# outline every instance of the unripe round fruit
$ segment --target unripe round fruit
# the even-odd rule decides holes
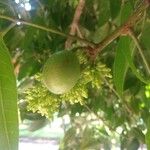
[[[47,61],[44,66],[42,75],[43,77],[43,81],[46,86],[49,90],[50,91],[55,94],[62,94],[67,92],[72,88],[73,88],[80,76],[80,67],[79,62],[76,56],[70,51],[62,51],[57,53],[56,53],[51,56]]]

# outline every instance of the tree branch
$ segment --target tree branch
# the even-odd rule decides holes
[[[75,12],[72,23],[71,24],[70,35],[75,35],[78,29],[78,26],[81,15],[85,4],[85,0],[80,0],[76,9]],[[68,38],[65,43],[65,47],[67,48],[71,47],[72,41],[72,39],[70,38]]]
[[[142,17],[144,11],[148,8],[150,4],[150,0],[143,0],[137,9],[133,14],[126,22],[124,25],[123,25],[110,35],[105,38],[104,40],[97,44],[94,43],[85,39],[75,36],[68,34],[63,33],[63,32],[46,27],[32,23],[21,20],[14,19],[8,16],[2,15],[0,15],[0,18],[13,22],[18,22],[18,21],[23,24],[26,25],[39,29],[56,34],[57,34],[64,37],[74,39],[72,40],[77,40],[82,42],[93,48],[97,51],[97,53],[101,52],[102,50],[114,40],[121,35],[125,33],[126,33],[126,29],[131,27],[135,25]]]
[[[97,52],[101,52],[106,46],[110,44],[110,43],[121,35],[125,33],[126,33],[126,29],[131,27],[135,25],[142,17],[144,11],[148,8],[150,4],[149,0],[143,0],[137,9],[133,14],[133,15],[129,17],[129,18],[126,22],[125,24],[124,24],[110,35],[104,39],[104,40],[97,44],[96,48],[97,50]]]

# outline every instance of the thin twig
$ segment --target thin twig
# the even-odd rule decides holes
[[[43,30],[44,31],[50,32],[56,34],[57,34],[63,37],[67,37],[68,39],[68,37],[73,39],[76,40],[80,41],[86,44],[92,46],[90,47],[94,47],[96,44],[85,39],[83,39],[79,37],[68,34],[66,34],[60,31],[49,28],[41,25],[36,24],[21,20],[14,19],[11,17],[3,15],[0,15],[0,18],[10,21],[15,23],[20,22],[22,24],[33,27],[39,29]]]
[[[148,74],[150,75],[150,67],[143,53],[143,50],[138,39],[132,30],[133,29],[129,29],[128,33],[129,31],[128,35],[129,33],[129,35],[133,40],[136,46],[137,47],[142,58],[146,68]]]
[[[77,31],[78,26],[81,15],[85,4],[85,0],[79,0],[79,2],[75,11],[75,12],[72,23],[71,24],[70,35],[75,35]],[[70,48],[72,43],[72,38],[68,38],[65,43],[65,47],[68,48]]]
[[[83,36],[78,26],[77,25],[76,31],[77,29],[77,35],[81,38],[83,38]]]

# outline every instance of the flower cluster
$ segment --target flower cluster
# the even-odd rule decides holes
[[[42,85],[40,78],[40,73],[39,75],[35,77],[36,81],[34,84],[32,88],[27,89],[25,93],[26,93],[26,95],[25,99],[28,103],[28,110],[32,110],[31,111],[40,113],[42,116],[46,116],[47,118],[51,118],[53,115],[55,111],[56,113],[59,109],[60,103],[59,97],[58,96],[53,94],[48,91],[46,87]]]
[[[48,90],[42,83],[40,74],[35,78],[36,80],[35,85],[31,88],[29,88],[26,92],[26,100],[28,103],[28,109],[33,111],[34,112],[38,112],[45,116],[49,118],[51,118],[54,113],[59,111],[59,108],[61,104],[61,102],[66,102],[71,104],[80,103],[81,105],[86,102],[86,101],[88,97],[88,93],[89,87],[94,89],[96,90],[100,90],[104,83],[104,79],[107,78],[111,78],[111,76],[110,69],[106,67],[106,65],[97,60],[93,63],[89,62],[88,58],[84,53],[82,50],[78,50],[76,53],[80,63],[81,67],[81,74],[80,78],[77,83],[71,90],[64,94],[58,95],[56,95],[48,91]]]

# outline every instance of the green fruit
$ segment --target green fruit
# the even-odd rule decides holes
[[[76,56],[70,51],[62,51],[54,54],[49,58],[44,66],[43,71],[43,79],[44,83],[49,90],[50,91],[55,94],[62,94],[67,92],[72,88],[73,88],[80,76],[80,67],[79,62]]]

